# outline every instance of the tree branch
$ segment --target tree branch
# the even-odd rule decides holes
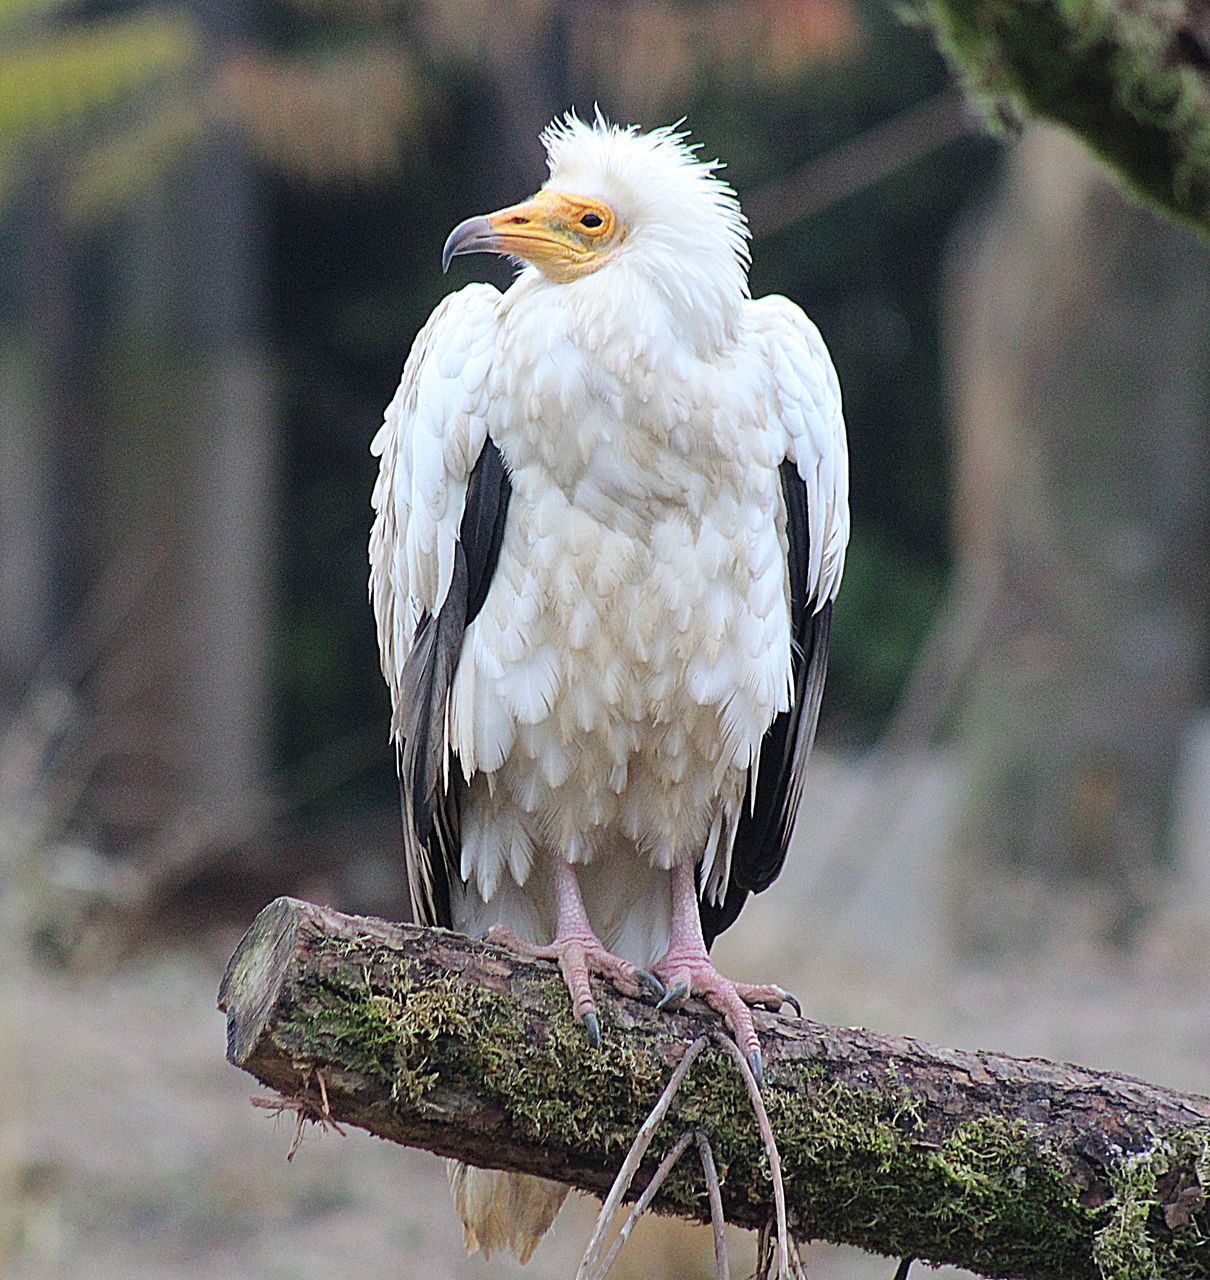
[[[1014,112],[1041,117],[1068,128],[1113,169],[1125,187],[1151,206],[1210,234],[1210,11],[1203,0],[922,0],[941,47],[974,96],[983,101],[993,119]]]
[[[1192,1280],[1210,1275],[1210,1102],[1122,1077],[1044,1061],[930,1047],[912,1040],[757,1013],[766,1063],[765,1100],[782,1154],[791,1227],[800,1238],[823,1238],[897,1256],[959,1264],[982,1274],[1049,1280]],[[597,993],[605,1048],[594,1052],[575,1023],[557,969],[448,932],[354,917],[285,897],[266,907],[232,956],[218,997],[228,1016],[228,1057],[305,1111],[472,1163],[539,1174],[600,1194],[609,1187],[627,1148],[690,1041],[717,1028],[717,1016],[695,1003],[668,1014],[604,988]],[[771,1216],[768,1170],[744,1087],[723,1051],[712,1046],[695,1061],[635,1182],[641,1189],[680,1132],[706,1132],[718,1162],[723,1207],[730,1222],[760,1228]],[[654,1201],[655,1209],[711,1221],[700,1169],[682,1160]]]

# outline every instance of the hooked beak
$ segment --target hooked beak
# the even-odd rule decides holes
[[[488,214],[469,218],[455,227],[445,243],[442,258],[443,270],[454,256],[467,253],[496,252],[538,267],[546,277],[558,282],[568,282],[596,269],[608,259],[612,243],[613,214],[606,204],[544,188],[528,201]],[[586,213],[593,217],[586,227],[579,222]]]
[[[552,223],[555,201],[548,193],[540,193],[532,200],[491,213],[466,219],[452,231],[445,244],[442,257],[443,270],[447,269],[449,261],[456,255],[480,252],[495,252],[544,266],[566,255],[568,250],[564,240],[556,231]]]
[[[457,225],[450,234],[445,243],[442,254],[442,272],[447,272],[450,261],[454,256],[478,252],[498,252],[500,247],[497,235],[488,216],[478,215],[467,219]]]

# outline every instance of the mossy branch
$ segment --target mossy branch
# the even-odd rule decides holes
[[[1210,1272],[1210,1100],[1060,1063],[930,1047],[912,1040],[757,1014],[767,1066],[764,1095],[782,1156],[791,1226],[800,1238],[824,1238],[887,1254],[958,1264],[987,1276],[1058,1280],[1203,1280]],[[639,1127],[689,1042],[718,1026],[715,1014],[695,1004],[670,1014],[604,989],[598,993],[604,1048],[594,1052],[574,1020],[557,970],[451,933],[354,917],[283,897],[264,909],[231,959],[219,995],[228,1016],[228,1057],[311,1115],[349,1122],[385,1138],[474,1163],[545,1175],[598,1194],[607,1189]],[[743,1085],[724,1053],[711,1047],[694,1062],[640,1176],[640,1185],[684,1129],[710,1135],[729,1221],[758,1228],[770,1217],[768,1168]],[[709,1221],[708,1197],[690,1166],[682,1162],[655,1200],[656,1209]]]
[[[1203,0],[922,0],[943,51],[974,95],[986,105],[993,120],[1005,108],[1066,126],[1115,171],[1124,187],[1153,207],[1210,234],[1210,12]]]

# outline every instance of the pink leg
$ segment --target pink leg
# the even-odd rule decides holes
[[[737,1043],[749,1062],[758,1083],[763,1079],[763,1064],[750,1006],[761,1006],[775,1011],[787,1002],[797,1008],[797,1001],[779,986],[736,983],[720,975],[709,959],[702,932],[693,865],[685,861],[671,870],[672,912],[671,941],[668,952],[652,969],[667,991],[659,1007],[676,1003],[689,996],[698,996],[723,1016]]]
[[[589,982],[590,972],[604,977],[627,996],[638,997],[645,986],[661,997],[664,991],[651,975],[609,952],[591,928],[573,867],[556,857],[554,871],[556,894],[556,936],[549,946],[527,944],[501,925],[494,926],[488,933],[488,940],[525,956],[557,960],[571,996],[575,1017],[584,1024],[593,1047],[600,1048],[599,1021]]]

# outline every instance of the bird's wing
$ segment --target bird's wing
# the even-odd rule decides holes
[[[493,287],[476,283],[449,297],[438,307],[414,343],[397,390],[370,449],[381,461],[372,501],[376,513],[370,537],[370,593],[376,620],[382,667],[393,700],[392,733],[399,765],[405,851],[414,914],[419,921],[450,926],[449,873],[458,866],[460,770],[450,767],[446,707],[466,628],[483,605],[497,562],[511,489],[507,471],[489,432],[488,376],[493,355],[499,293]]]
[[[707,943],[733,923],[749,893],[765,890],[782,870],[802,791],[806,765],[817,725],[827,663],[832,605],[839,588],[849,531],[847,447],[838,378],[819,331],[798,307],[780,296],[749,303],[751,341],[766,369],[771,428],[784,434],[785,455],[780,470],[787,559],[787,584],[792,636],[792,701],[788,710],[777,715],[762,741],[759,763],[737,825],[726,890],[720,901],[701,900],[702,924]]]

